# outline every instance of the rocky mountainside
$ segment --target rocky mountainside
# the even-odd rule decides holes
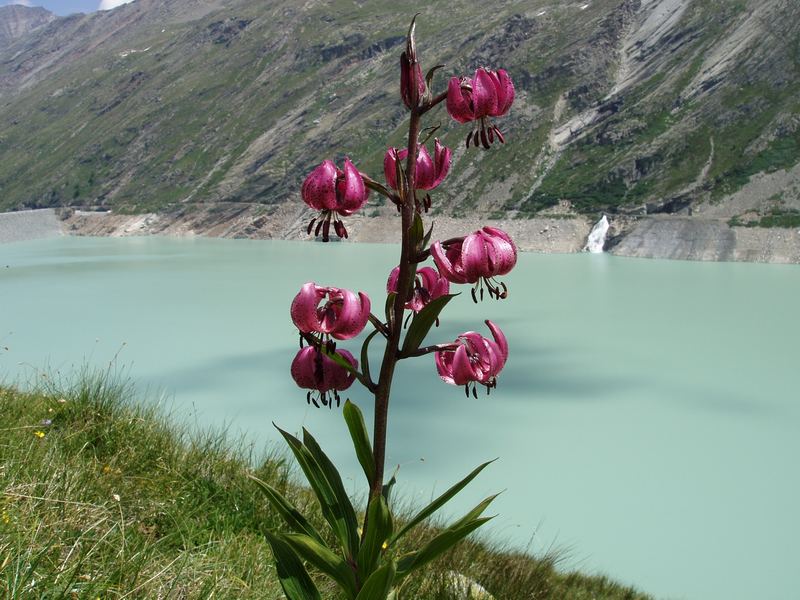
[[[29,7],[21,5],[9,5],[0,7],[0,50],[8,46],[16,40],[29,34],[34,30],[54,20],[56,16],[41,7]]]
[[[398,58],[410,15],[388,1],[137,0],[112,11],[52,19],[0,46],[0,209],[64,206],[112,208],[117,212],[177,212],[239,203],[267,216],[297,197],[302,177],[320,160],[346,152],[360,169],[380,179],[386,137],[401,144],[406,115],[398,95]],[[443,90],[448,76],[468,72],[481,65],[507,68],[517,87],[517,99],[510,115],[499,123],[513,143],[486,151],[463,150],[464,129],[453,124],[442,107],[436,111],[440,136],[455,149],[452,176],[436,194],[435,211],[455,217],[478,213],[498,217],[610,212],[618,214],[716,212],[715,218],[753,220],[796,215],[800,205],[800,136],[800,14],[793,0],[530,0],[485,4],[455,0],[425,4],[419,17],[418,38],[424,66],[446,63],[436,83]],[[0,8],[0,32],[13,29],[11,16],[21,7]],[[376,197],[369,214],[384,211]]]

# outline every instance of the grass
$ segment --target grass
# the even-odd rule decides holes
[[[323,521],[309,492],[295,483],[289,463],[280,454],[256,453],[252,447],[233,442],[222,432],[200,432],[176,424],[163,409],[138,401],[130,385],[108,374],[84,374],[68,385],[43,384],[40,389],[28,392],[0,387],[0,412],[3,416],[0,456],[0,597],[11,599],[231,598],[236,600],[282,598],[264,531],[279,524],[247,477],[251,472],[279,489],[323,531]],[[557,555],[535,558],[486,542],[469,539],[410,586],[408,598],[438,600],[458,598],[449,588],[453,570],[471,577],[500,599],[638,600],[648,597],[603,578],[559,572]],[[405,543],[414,546],[433,535],[436,526],[430,526]],[[324,598],[337,598],[333,589],[320,579],[320,587]]]
[[[772,208],[767,215],[760,216],[757,220],[743,220],[738,216],[733,217],[727,222],[731,226],[755,227],[768,228],[800,228],[800,211],[792,209],[786,209]]]

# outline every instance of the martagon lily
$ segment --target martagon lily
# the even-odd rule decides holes
[[[449,294],[449,282],[446,278],[442,277],[438,271],[431,267],[423,267],[417,270],[411,299],[406,302],[405,307],[414,312],[418,312],[433,300],[442,296]],[[387,292],[392,293],[397,293],[397,287],[400,269],[399,267],[395,267],[390,274],[387,284]]]
[[[440,273],[451,282],[459,284],[477,283],[472,292],[473,300],[477,301],[477,289],[482,299],[484,285],[490,297],[503,298],[507,297],[507,288],[504,283],[496,281],[494,277],[507,274],[515,266],[517,258],[517,249],[512,239],[502,230],[486,226],[460,240],[445,242],[436,241],[431,247],[431,254]]]
[[[307,233],[310,234],[316,221],[315,235],[319,235],[321,230],[323,242],[329,241],[331,221],[334,225],[334,230],[338,237],[347,239],[348,235],[343,222],[339,217],[351,215],[365,205],[370,191],[365,185],[362,175],[348,158],[345,158],[343,171],[330,160],[325,160],[306,177],[301,189],[301,197],[309,207],[321,211],[320,215],[312,219],[307,228]]]
[[[496,378],[505,365],[509,352],[506,338],[501,329],[490,320],[485,320],[486,324],[489,328],[494,339],[490,340],[473,331],[466,332],[458,336],[454,344],[455,348],[436,352],[435,361],[439,375],[447,383],[459,386],[464,385],[466,389],[466,395],[470,394],[470,384],[475,384],[471,387],[473,396],[477,397],[476,385],[480,384],[485,386],[488,393],[496,384]]]
[[[306,346],[297,353],[291,365],[291,374],[294,380],[299,387],[310,390],[307,394],[307,402],[319,407],[318,399],[322,405],[331,407],[334,399],[339,407],[340,401],[338,392],[348,389],[356,379],[354,373],[327,356],[320,349],[310,346]],[[358,368],[358,362],[348,350],[339,349],[334,352],[348,362],[354,370]]]
[[[437,137],[434,143],[434,157],[432,158],[425,147],[420,144],[416,162],[416,189],[428,191],[435,189],[444,179],[449,171],[452,155],[451,150],[440,143]],[[388,185],[394,189],[398,189],[396,174],[398,160],[402,165],[408,156],[407,148],[400,149],[389,148],[384,157],[384,174]]]
[[[368,296],[362,292],[356,294],[348,289],[318,286],[312,282],[305,283],[292,302],[290,311],[293,322],[301,332],[309,334],[315,333],[329,335],[339,340],[345,340],[355,337],[364,329],[370,314],[370,301]]]
[[[454,77],[449,80],[446,108],[452,118],[462,124],[472,121],[480,121],[480,127],[467,135],[466,142],[467,147],[472,143],[477,147],[479,142],[487,150],[496,138],[505,143],[504,137],[497,126],[490,122],[489,117],[497,117],[505,115],[513,102],[515,94],[513,83],[505,70],[501,69],[496,71],[480,68],[476,70],[473,78],[461,77]]]

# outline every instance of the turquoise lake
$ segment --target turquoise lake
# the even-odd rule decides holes
[[[500,457],[460,495],[459,511],[502,489],[490,535],[539,554],[553,547],[565,550],[564,567],[605,574],[662,598],[700,600],[787,600],[800,595],[800,318],[800,266],[636,260],[602,255],[521,255],[516,269],[505,279],[511,293],[507,301],[473,304],[468,292],[453,301],[428,341],[445,342],[471,328],[488,335],[483,319],[495,320],[508,336],[512,354],[491,397],[465,398],[463,390],[440,382],[430,356],[400,364],[391,407],[387,471],[399,464],[400,496],[422,503],[489,458]],[[144,401],[162,398],[175,417],[227,428],[262,445],[277,439],[271,421],[292,432],[308,427],[348,477],[346,484],[358,495],[365,488],[339,411],[311,407],[289,376],[289,365],[299,345],[289,314],[289,303],[306,281],[366,291],[380,313],[388,274],[399,252],[392,246],[194,239],[64,238],[0,245],[0,381],[25,384],[43,375],[66,375],[86,364],[123,369],[136,383]],[[346,393],[372,418],[367,396],[354,386]],[[356,353],[359,343],[341,343]]]

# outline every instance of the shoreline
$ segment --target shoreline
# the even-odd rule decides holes
[[[312,210],[294,205],[270,206],[227,203],[195,207],[166,214],[151,213],[132,215],[64,209],[41,209],[0,214],[0,244],[66,235],[112,237],[155,235],[178,237],[200,236],[225,238],[311,240],[305,233],[305,227],[314,215]],[[631,216],[610,215],[611,226],[606,251],[610,254],[628,257],[701,261],[800,264],[800,228],[732,227],[722,218],[665,215]],[[435,224],[434,237],[442,239],[462,235],[487,225],[505,230],[513,237],[520,251],[544,253],[573,253],[582,252],[593,223],[587,216],[561,211],[526,219],[507,218],[499,219],[461,218],[433,215],[427,217]],[[376,209],[368,216],[362,213],[346,220],[350,241],[362,243],[390,243],[399,241],[395,212]]]

